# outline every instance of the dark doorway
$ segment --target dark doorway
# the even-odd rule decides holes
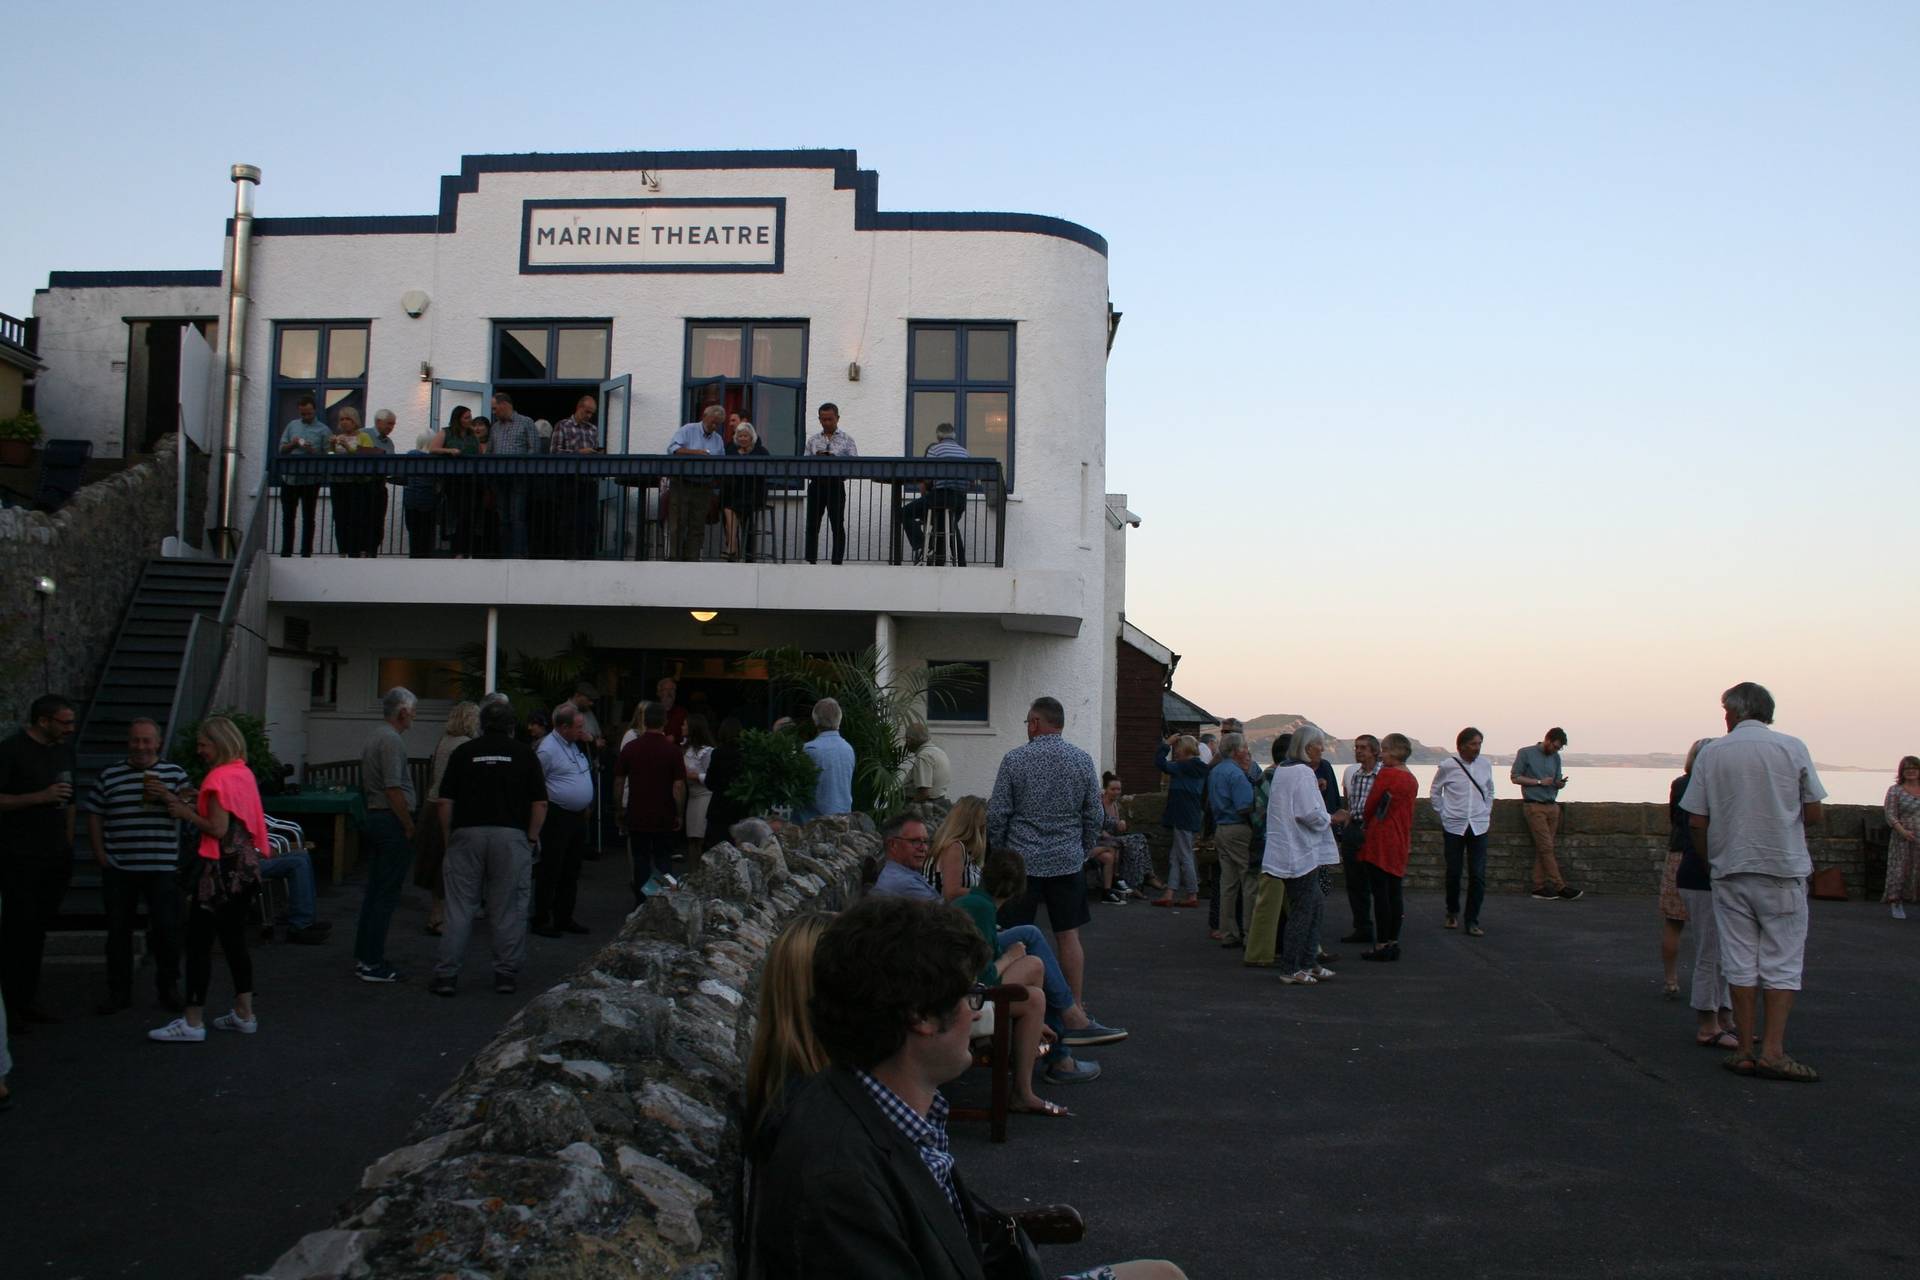
[[[190,324],[211,342],[215,320],[161,318],[129,320],[124,451],[125,456],[150,453],[161,437],[178,429],[181,345],[183,332]]]

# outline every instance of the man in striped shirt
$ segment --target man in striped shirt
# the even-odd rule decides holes
[[[98,1011],[107,1015],[130,1007],[132,974],[131,938],[135,911],[144,904],[148,920],[147,944],[155,962],[155,982],[160,1004],[173,1013],[182,1009],[179,981],[180,894],[174,877],[180,851],[180,827],[159,801],[148,799],[146,783],[150,777],[163,790],[177,793],[189,780],[180,765],[160,759],[161,731],[156,721],[141,716],[129,726],[127,759],[104,768],[83,803],[92,854],[100,867],[107,926],[106,952],[109,990]]]
[[[920,496],[902,508],[901,517],[904,532],[913,549],[916,562],[922,558],[924,538],[924,518],[931,510],[939,527],[944,527],[948,551],[957,567],[965,567],[965,555],[961,532],[962,517],[966,508],[967,481],[956,479],[936,481]],[[930,459],[967,459],[971,454],[955,440],[955,429],[951,423],[941,422],[936,428],[936,439],[924,455]]]

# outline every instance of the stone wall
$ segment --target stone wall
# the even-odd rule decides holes
[[[741,1160],[740,1097],[754,1026],[759,972],[767,947],[792,916],[809,910],[837,910],[859,895],[861,861],[881,849],[870,823],[857,816],[821,820],[774,834],[756,820],[734,828],[736,842],[709,851],[678,892],[649,900],[607,947],[564,982],[530,1001],[466,1067],[415,1126],[411,1143],[370,1164],[332,1229],[307,1235],[269,1270],[267,1280],[474,1276],[715,1278],[732,1275],[732,1215]]]
[[[0,579],[0,724],[7,733],[24,718],[33,699],[45,692],[63,693],[83,709],[96,683],[145,560],[160,553],[162,541],[173,531],[176,513],[178,435],[170,435],[141,463],[82,487],[58,512],[50,515],[22,508],[0,509],[0,561],[8,570]],[[45,604],[44,626],[34,583],[40,576],[52,577],[58,590]]]
[[[1666,805],[1580,802],[1563,804],[1557,853],[1563,876],[1590,893],[1649,895],[1657,893],[1667,847],[1669,823]],[[1815,867],[1839,867],[1853,897],[1879,896],[1884,878],[1887,828],[1878,806],[1826,806],[1822,823],[1808,835]],[[1527,892],[1531,887],[1533,848],[1521,814],[1521,801],[1496,800],[1489,841],[1488,874],[1489,892]],[[1407,887],[1437,890],[1444,881],[1443,834],[1428,801],[1418,801]],[[1165,868],[1167,833],[1160,825],[1166,794],[1155,792],[1126,798],[1128,819],[1134,829],[1147,834],[1158,867]],[[1211,851],[1203,840],[1199,850],[1204,880],[1211,875]]]

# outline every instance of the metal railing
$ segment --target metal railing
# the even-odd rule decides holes
[[[259,715],[263,710],[267,648],[264,635],[267,598],[263,575],[257,585],[255,572],[264,556],[266,502],[257,502],[238,546],[218,616],[197,613],[192,617],[170,708],[163,742],[172,744],[178,731],[205,718],[216,706],[231,706]]]
[[[731,544],[741,559],[761,562],[826,561],[892,565],[919,563],[1004,567],[1006,506],[1002,468],[993,459],[722,457],[538,454],[467,457],[391,456],[277,457],[269,470],[276,552],[359,557],[670,560],[724,559]],[[678,500],[697,513],[685,524],[674,509]]]
[[[5,345],[29,352],[33,350],[32,330],[31,321],[21,319],[6,313],[0,313],[0,345]]]

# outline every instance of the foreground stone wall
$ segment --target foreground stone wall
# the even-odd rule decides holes
[[[466,1067],[415,1126],[411,1143],[370,1165],[332,1229],[310,1234],[276,1262],[267,1280],[381,1277],[670,1277],[683,1280],[732,1275],[732,1215],[741,1155],[739,1100],[754,1029],[759,971],[770,942],[794,915],[811,910],[837,910],[859,896],[861,862],[881,849],[870,823],[858,817],[825,819],[774,834],[757,820],[735,827],[735,841],[709,851],[678,892],[649,900],[613,941],[567,981],[531,1000]]]
[[[8,570],[0,576],[0,731],[8,732],[23,719],[33,699],[46,692],[61,692],[83,708],[93,690],[146,558],[159,555],[163,539],[173,531],[176,511],[178,434],[164,437],[154,453],[140,463],[83,487],[60,511],[50,515],[23,508],[0,509],[0,562]],[[44,637],[40,602],[33,585],[40,576],[52,577],[58,590],[45,604]]]
[[[1563,804],[1557,854],[1563,876],[1593,893],[1656,895],[1666,855],[1669,825],[1666,805],[1580,802]],[[1839,867],[1852,897],[1879,896],[1885,873],[1886,825],[1876,806],[1826,806],[1822,823],[1808,835],[1815,867]],[[1533,848],[1523,820],[1521,802],[1496,799],[1488,849],[1489,892],[1525,892],[1532,887]],[[1444,883],[1443,833],[1428,801],[1418,801],[1407,887],[1438,890]],[[1160,824],[1165,799],[1164,792],[1127,797],[1128,820],[1135,830],[1147,833],[1158,866],[1164,869],[1168,834]],[[1210,875],[1211,853],[1203,841],[1200,856]]]

